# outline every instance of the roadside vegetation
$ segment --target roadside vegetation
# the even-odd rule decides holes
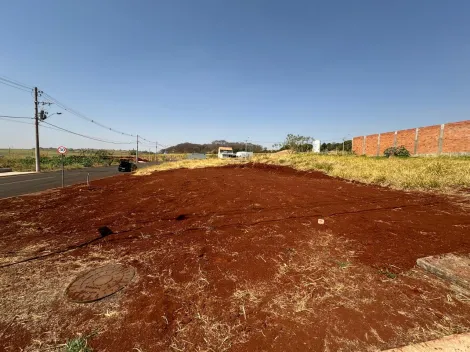
[[[256,163],[262,163],[287,166],[303,171],[316,170],[334,177],[391,187],[396,189],[415,190],[431,190],[448,191],[463,188],[470,188],[470,157],[465,156],[457,157],[444,156],[438,157],[413,157],[409,158],[391,157],[370,157],[350,155],[326,155],[307,153],[287,153],[283,154],[257,154],[250,161]],[[231,163],[239,163],[248,161],[231,161],[216,159],[206,159],[204,160],[185,160],[163,164],[137,171],[136,175],[143,175],[158,171],[180,168],[195,168],[221,166]]]
[[[136,175],[148,175],[156,171],[164,171],[168,170],[185,168],[189,169],[224,166],[230,164],[238,164],[247,162],[238,160],[230,159],[206,158],[208,159],[195,160],[183,159],[170,162],[161,163],[161,164],[140,169],[135,172]]]
[[[367,157],[351,155],[314,155],[305,153],[277,155],[262,155],[254,158],[253,162],[290,166],[299,170],[317,170],[322,171],[331,176],[373,184],[392,187],[397,189],[440,190],[446,190],[470,187],[470,157],[451,157],[447,156],[437,157],[420,157],[406,158],[394,157],[390,158],[382,157]]]
[[[101,166],[106,166],[118,164],[119,159],[115,158],[107,150],[97,150],[95,151],[85,152],[80,154],[68,155],[64,156],[64,168],[69,169],[74,169],[86,167]],[[18,156],[14,155],[12,156],[5,156],[0,159],[0,168],[11,168],[15,171],[35,171],[35,158],[32,156]],[[40,159],[41,169],[45,171],[60,169],[62,164],[62,157],[56,154],[51,156],[45,155],[41,155]]]

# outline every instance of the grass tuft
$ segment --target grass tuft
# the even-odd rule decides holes
[[[90,336],[80,336],[67,341],[65,347],[65,352],[93,352],[92,348],[88,346],[88,343],[87,338]]]
[[[391,279],[396,279],[398,275],[394,273],[389,271],[390,270],[384,269],[386,270],[380,270],[379,272],[384,275]]]
[[[342,268],[343,269],[347,268],[348,266],[349,268],[350,263],[348,262],[337,262],[338,267]]]

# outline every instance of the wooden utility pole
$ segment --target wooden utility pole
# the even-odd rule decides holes
[[[157,160],[157,156],[158,146],[158,142],[156,142],[156,144],[155,149],[156,147],[155,156],[155,163]]]
[[[40,159],[39,140],[39,122],[38,103],[39,105],[38,98],[38,89],[36,86],[34,89],[34,94],[35,114],[35,160],[36,172],[40,173]]]
[[[136,153],[136,157],[135,162],[136,160],[136,166],[138,162],[138,151],[139,141],[139,137],[137,134],[137,146]]]

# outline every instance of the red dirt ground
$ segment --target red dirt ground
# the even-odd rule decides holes
[[[161,351],[225,351],[337,351],[379,350],[456,332],[469,331],[469,301],[457,299],[455,295],[414,268],[417,258],[446,252],[470,253],[470,202],[463,198],[431,194],[398,191],[336,179],[317,172],[300,172],[284,167],[248,165],[188,170],[172,170],[145,176],[126,175],[95,181],[91,188],[76,186],[36,195],[0,200],[0,298],[0,336],[6,351],[35,350],[62,342],[78,333],[99,332],[89,343],[98,351]],[[111,261],[128,264],[137,268],[138,278],[122,292],[98,302],[84,305],[68,302],[63,295],[66,286],[82,271]],[[97,240],[97,227],[108,226],[117,233]],[[317,223],[319,218],[326,220],[324,226]]]

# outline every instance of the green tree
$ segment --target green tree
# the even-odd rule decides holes
[[[287,149],[298,152],[304,152],[312,150],[312,143],[314,139],[313,137],[304,136],[298,135],[288,134],[286,138],[283,143],[276,144],[273,146],[280,148],[280,150],[285,150]]]

